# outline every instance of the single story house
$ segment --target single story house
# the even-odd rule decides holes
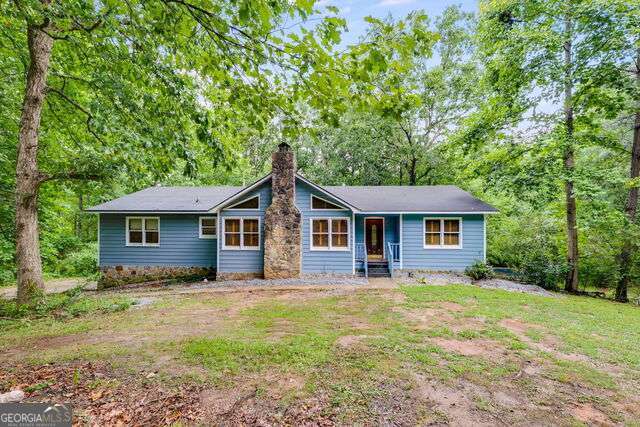
[[[179,276],[207,276],[221,280],[255,278],[293,278],[309,275],[388,275],[415,270],[462,270],[476,261],[486,259],[486,215],[495,213],[496,209],[455,186],[449,185],[426,186],[321,186],[298,174],[294,152],[282,143],[272,157],[272,173],[248,186],[182,187],[154,186],[87,209],[99,214],[99,266],[102,273],[101,286]]]

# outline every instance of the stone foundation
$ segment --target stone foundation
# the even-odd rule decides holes
[[[101,268],[101,275],[97,285],[99,290],[129,284],[156,281],[172,280],[199,281],[205,278],[215,279],[215,268],[199,267],[154,266],[110,266]]]
[[[258,272],[219,272],[216,276],[216,281],[242,280],[259,279],[265,278],[263,274]]]

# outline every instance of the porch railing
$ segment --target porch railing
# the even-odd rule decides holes
[[[394,262],[400,262],[400,244],[396,243],[388,242],[388,246],[387,257],[388,267],[391,278],[394,276],[393,271],[394,266]]]
[[[355,257],[356,261],[361,261],[363,264],[364,271],[365,277],[369,278],[368,277],[368,265],[366,253],[366,247],[364,243],[358,243],[356,244],[356,248]]]

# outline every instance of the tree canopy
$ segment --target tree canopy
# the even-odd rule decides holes
[[[518,269],[528,281],[554,287],[567,277],[568,291],[594,287],[613,288],[623,281],[634,290],[640,280],[640,261],[635,246],[640,236],[634,206],[640,181],[633,162],[640,120],[640,5],[637,0],[546,0],[542,1],[482,0],[477,15],[450,6],[438,17],[418,10],[405,17],[369,17],[361,39],[347,46],[341,38],[348,25],[337,9],[320,5],[311,0],[256,0],[50,1],[0,1],[0,171],[0,282],[12,283],[20,276],[20,240],[25,225],[14,221],[17,208],[33,211],[45,275],[89,274],[95,271],[96,218],[82,212],[82,208],[158,183],[169,185],[247,184],[265,173],[272,148],[285,139],[297,150],[299,166],[308,177],[324,184],[377,185],[456,184],[495,205],[501,212],[488,222],[489,262]],[[29,100],[41,100],[41,113],[35,115],[37,152],[29,180],[21,173]],[[34,57],[47,56],[42,91],[33,85]],[[23,183],[33,182],[33,192],[25,195]]]

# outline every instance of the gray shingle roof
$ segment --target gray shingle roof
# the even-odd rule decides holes
[[[451,213],[498,212],[495,208],[485,203],[459,188],[451,185],[438,185],[434,186],[328,186],[320,187],[362,211],[371,212],[410,212]],[[246,187],[216,186],[214,187],[151,187],[87,209],[93,212],[136,212],[143,213],[166,212],[206,212]]]
[[[364,211],[373,212],[417,212],[440,213],[454,212],[458,213],[465,212],[497,212],[496,209],[456,186],[450,185],[436,185],[432,186],[323,186],[326,190]]]
[[[198,187],[159,187],[150,187],[137,192],[126,195],[114,200],[87,209],[87,211],[100,212],[173,212],[206,212],[244,187],[224,186]]]

